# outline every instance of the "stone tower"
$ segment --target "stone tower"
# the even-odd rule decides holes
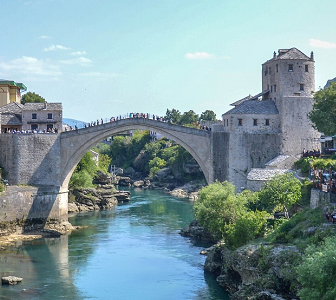
[[[319,134],[312,126],[307,114],[312,110],[313,100],[313,95],[315,91],[315,69],[313,51],[309,57],[296,48],[290,49],[279,49],[277,55],[274,51],[273,58],[262,64],[262,83],[263,99],[273,100],[279,112],[280,130],[282,137],[282,144],[280,147],[282,154],[299,154],[304,149],[312,150],[314,148],[319,148]]]

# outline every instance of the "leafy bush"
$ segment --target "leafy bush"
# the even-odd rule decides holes
[[[294,177],[292,173],[287,173],[282,175],[276,175],[273,179],[266,182],[263,187],[258,194],[259,201],[258,206],[258,210],[265,210],[271,213],[278,211],[284,211],[287,218],[289,218],[288,211],[290,207],[298,202],[301,198],[301,184],[299,180]]]
[[[298,160],[294,162],[294,165],[296,169],[300,169],[303,175],[304,175],[308,177],[309,176],[310,168],[311,170],[310,161],[311,161],[314,159],[310,157],[303,157]]]
[[[72,176],[70,181],[69,186],[71,189],[76,188],[84,188],[91,187],[93,186],[92,181],[93,179],[91,175],[85,170],[82,170],[78,172],[74,172]]]
[[[324,242],[318,245],[312,245],[307,248],[302,262],[297,268],[298,280],[302,285],[302,289],[298,293],[298,294],[302,300],[332,300],[336,299],[336,241],[334,237],[329,237],[324,240]]]

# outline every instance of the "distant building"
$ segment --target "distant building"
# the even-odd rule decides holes
[[[17,83],[13,81],[8,80],[0,79],[0,107],[13,102],[17,103],[21,103],[21,91],[26,91],[27,87],[22,83]]]
[[[16,131],[26,131],[57,132],[62,131],[62,103],[27,103],[24,105],[21,104],[21,91],[26,91],[27,89],[25,85],[21,83],[15,83],[14,81],[4,80],[0,80],[0,123],[1,133]]]

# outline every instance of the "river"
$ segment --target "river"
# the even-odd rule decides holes
[[[38,240],[0,251],[0,276],[12,275],[22,277],[24,281],[14,286],[0,286],[0,299],[74,299],[155,300],[210,300],[229,299],[228,295],[219,286],[212,275],[204,274],[203,267],[205,257],[199,254],[203,245],[196,245],[188,238],[184,238],[178,234],[179,229],[186,227],[193,218],[192,205],[188,200],[175,198],[159,191],[132,189],[130,202],[118,206],[113,210],[77,214],[68,218],[73,225],[83,225],[88,226],[67,236]]]

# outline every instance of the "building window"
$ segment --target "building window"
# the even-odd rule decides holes
[[[265,70],[265,77],[267,75],[268,71],[268,67],[266,67]]]
[[[267,90],[269,90],[269,84],[267,84]]]
[[[238,119],[238,126],[242,126],[242,119]]]
[[[308,65],[305,65],[305,72],[309,72],[309,70],[308,67],[309,69]]]
[[[227,122],[227,128],[228,126],[228,119],[226,120]]]
[[[276,64],[276,72],[278,72],[278,64]]]
[[[276,92],[276,85],[274,85],[274,92]]]
[[[273,91],[272,86],[271,84],[271,93]]]
[[[270,119],[265,119],[265,125],[268,126],[270,125]]]
[[[293,72],[293,64],[289,64],[288,67],[288,71]]]
[[[258,124],[258,119],[253,119],[253,126],[257,126]]]
[[[31,124],[31,130],[37,130],[38,129],[38,125],[36,124]]]
[[[271,74],[271,67],[269,67],[269,74]]]
[[[47,118],[48,119],[52,119],[52,113],[48,113]]]
[[[304,91],[304,84],[300,84],[300,91]]]
[[[37,113],[32,113],[32,119],[37,119]]]
[[[53,124],[47,124],[47,131],[49,132],[53,130]]]

